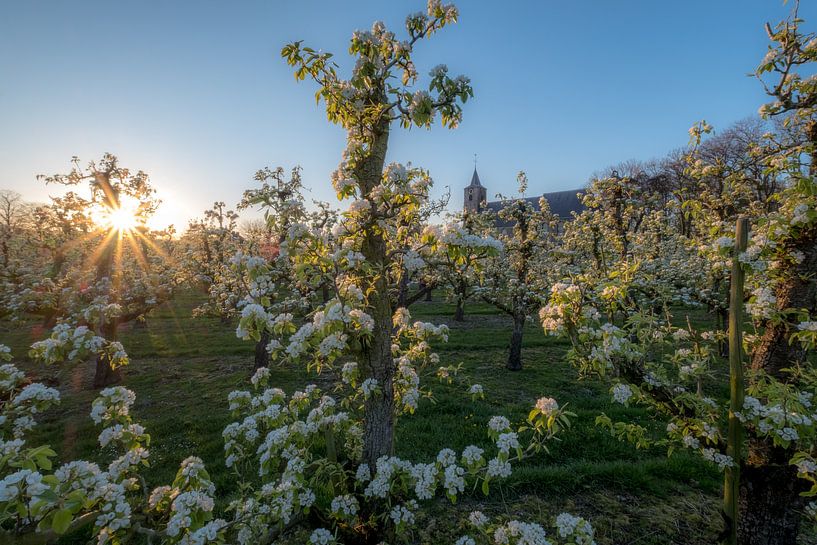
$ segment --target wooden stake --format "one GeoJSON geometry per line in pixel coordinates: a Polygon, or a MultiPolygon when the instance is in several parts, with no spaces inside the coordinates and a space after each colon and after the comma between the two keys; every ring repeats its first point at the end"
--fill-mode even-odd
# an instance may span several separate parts
{"type": "Polygon", "coordinates": [[[736,226],[734,252],[731,276],[728,335],[729,345],[730,385],[730,401],[727,444],[727,455],[732,458],[734,465],[725,470],[723,508],[726,526],[725,543],[729,545],[737,545],[737,532],[739,516],[738,506],[740,477],[741,453],[743,438],[742,425],[736,415],[743,407],[745,390],[743,374],[742,341],[743,313],[743,294],[745,275],[739,257],[747,249],[749,226],[749,220],[744,217],[738,217],[736,226]]]}

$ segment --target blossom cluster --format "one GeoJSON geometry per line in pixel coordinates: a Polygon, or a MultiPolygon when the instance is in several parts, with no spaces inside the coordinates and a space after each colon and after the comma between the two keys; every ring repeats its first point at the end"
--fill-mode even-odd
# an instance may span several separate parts
{"type": "Polygon", "coordinates": [[[76,326],[64,322],[54,327],[50,336],[44,340],[33,343],[30,352],[31,358],[48,364],[66,361],[77,361],[90,356],[106,356],[112,368],[118,367],[127,364],[129,360],[122,344],[117,341],[110,341],[96,334],[85,325],[76,326]]]}
{"type": "Polygon", "coordinates": [[[781,399],[768,400],[765,404],[757,398],[752,396],[745,396],[743,408],[736,415],[745,425],[750,426],[755,433],[761,436],[769,437],[774,443],[785,447],[803,437],[810,437],[814,435],[817,418],[817,412],[812,403],[813,396],[812,392],[793,392],[781,399]]]}
{"type": "Polygon", "coordinates": [[[457,538],[455,545],[554,545],[560,543],[578,545],[595,545],[593,528],[586,520],[568,513],[562,513],[557,516],[553,524],[555,532],[551,537],[541,524],[512,520],[502,523],[492,521],[480,511],[474,511],[469,516],[468,521],[471,528],[471,533],[457,538]]]}

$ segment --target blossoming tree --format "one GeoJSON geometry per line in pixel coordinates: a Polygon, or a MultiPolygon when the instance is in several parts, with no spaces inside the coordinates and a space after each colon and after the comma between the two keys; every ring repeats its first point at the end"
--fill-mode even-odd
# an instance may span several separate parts
{"type": "Polygon", "coordinates": [[[236,332],[240,338],[256,340],[254,368],[267,367],[270,361],[270,344],[277,324],[265,317],[297,314],[299,318],[313,307],[309,297],[318,288],[325,289],[326,284],[311,285],[295,281],[292,265],[288,257],[285,243],[291,227],[308,224],[315,229],[325,229],[332,226],[335,214],[320,202],[316,212],[307,213],[304,203],[303,188],[300,167],[293,168],[288,179],[281,167],[274,169],[266,168],[258,171],[255,177],[262,187],[246,190],[239,208],[259,206],[264,210],[266,229],[269,239],[266,244],[254,247],[248,246],[231,257],[231,264],[222,277],[220,282],[214,285],[211,295],[218,294],[218,300],[226,302],[239,313],[244,321],[251,320],[255,327],[247,329],[240,324],[236,332]]]}
{"type": "Polygon", "coordinates": [[[205,211],[203,217],[191,220],[187,230],[182,236],[184,272],[189,276],[188,281],[197,288],[205,290],[211,296],[206,303],[194,310],[194,314],[215,314],[226,320],[230,317],[231,307],[222,303],[218,297],[213,297],[212,286],[219,283],[229,265],[229,260],[241,245],[241,240],[237,228],[238,213],[227,208],[225,202],[215,202],[211,208],[205,211]]]}
{"type": "Polygon", "coordinates": [[[465,303],[477,296],[484,282],[486,269],[490,258],[498,254],[503,248],[502,243],[490,234],[491,219],[482,214],[463,214],[460,218],[455,217],[441,228],[441,233],[437,237],[438,244],[430,247],[428,260],[432,270],[433,283],[447,288],[455,304],[454,320],[460,322],[465,320],[465,303]]]}
{"type": "MultiPolygon", "coordinates": [[[[411,248],[398,225],[412,223],[426,198],[431,179],[420,169],[393,164],[383,169],[392,124],[397,121],[403,126],[429,127],[438,116],[446,126],[455,127],[462,118],[461,103],[472,95],[468,79],[463,77],[451,78],[445,65],[432,69],[428,90],[410,90],[419,77],[411,56],[419,41],[433,34],[455,20],[458,11],[453,7],[431,2],[428,13],[409,16],[406,21],[408,41],[400,41],[378,21],[369,32],[355,32],[349,51],[358,58],[351,79],[339,79],[327,53],[319,53],[296,42],[285,47],[281,53],[296,70],[296,79],[311,77],[319,86],[317,97],[324,100],[329,121],[342,125],[348,131],[347,145],[341,165],[333,175],[333,183],[340,199],[353,199],[338,227],[338,245],[346,255],[324,257],[343,269],[333,282],[336,296],[327,309],[333,320],[300,330],[290,353],[297,355],[315,330],[321,335],[319,357],[336,357],[351,339],[357,347],[364,379],[372,379],[379,385],[380,394],[365,401],[364,458],[373,467],[378,458],[391,452],[393,440],[393,418],[397,407],[394,388],[395,377],[393,308],[390,293],[395,292],[394,277],[402,271],[401,262],[411,248]],[[353,338],[343,329],[323,328],[334,321],[336,312],[343,322],[352,322],[353,338]]],[[[290,250],[303,254],[323,242],[315,236],[305,232],[302,237],[291,236],[290,250]]],[[[322,256],[309,257],[318,266],[322,256]]]]}
{"type": "MultiPolygon", "coordinates": [[[[541,303],[540,295],[548,281],[548,260],[552,249],[556,246],[557,218],[551,212],[547,200],[541,197],[538,210],[524,198],[506,199],[498,215],[498,219],[510,224],[510,233],[500,233],[496,236],[504,250],[491,256],[486,265],[485,284],[479,292],[483,300],[493,305],[512,319],[512,329],[508,358],[506,366],[509,370],[522,370],[522,343],[524,327],[529,317],[541,303]]],[[[527,186],[527,178],[524,172],[520,172],[518,177],[520,194],[524,194],[527,186]]]]}
{"type": "Polygon", "coordinates": [[[119,165],[116,157],[107,153],[100,162],[92,162],[84,169],[74,157],[71,173],[43,177],[47,183],[82,187],[89,196],[72,192],[55,200],[42,217],[54,220],[55,239],[46,239],[53,245],[52,262],[32,275],[30,285],[22,286],[15,295],[17,309],[47,315],[49,327],[56,324],[50,337],[32,346],[32,356],[47,362],[81,359],[91,356],[96,358],[95,386],[107,385],[120,379],[119,367],[128,361],[124,348],[116,339],[120,325],[142,318],[154,308],[171,297],[178,278],[161,233],[152,232],[145,224],[158,205],[147,175],[141,171],[135,173],[119,165]]]}

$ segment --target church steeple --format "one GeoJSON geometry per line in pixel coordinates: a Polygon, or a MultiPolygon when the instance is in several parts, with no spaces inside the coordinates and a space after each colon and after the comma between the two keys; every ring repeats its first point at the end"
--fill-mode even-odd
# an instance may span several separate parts
{"type": "Polygon", "coordinates": [[[481,184],[479,176],[477,170],[475,165],[469,188],[474,186],[479,187],[483,187],[481,184]]]}
{"type": "Polygon", "coordinates": [[[482,205],[487,199],[487,190],[481,183],[475,164],[470,184],[464,189],[464,200],[463,211],[466,213],[478,212],[482,210],[482,205]]]}

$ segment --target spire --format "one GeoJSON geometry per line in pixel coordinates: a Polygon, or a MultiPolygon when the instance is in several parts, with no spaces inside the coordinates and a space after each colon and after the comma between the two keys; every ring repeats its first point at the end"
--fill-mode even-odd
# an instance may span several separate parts
{"type": "Polygon", "coordinates": [[[474,170],[470,184],[470,186],[473,186],[482,187],[479,176],[477,172],[476,165],[474,169],[474,170]]]}

